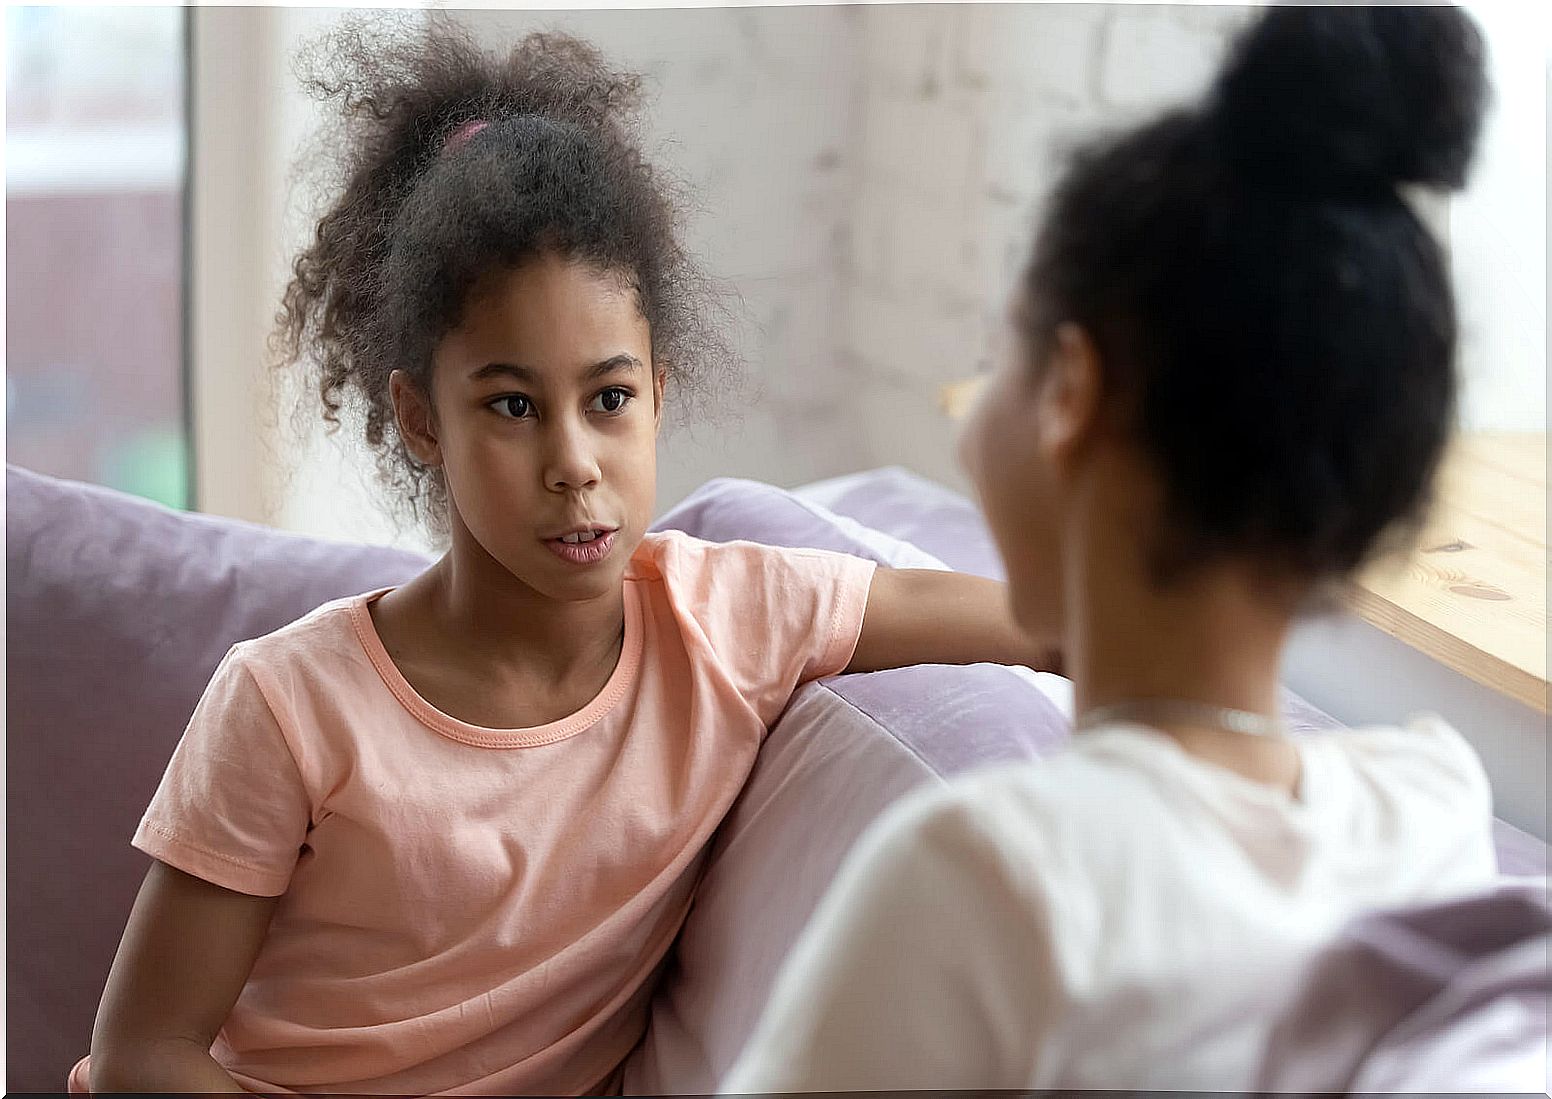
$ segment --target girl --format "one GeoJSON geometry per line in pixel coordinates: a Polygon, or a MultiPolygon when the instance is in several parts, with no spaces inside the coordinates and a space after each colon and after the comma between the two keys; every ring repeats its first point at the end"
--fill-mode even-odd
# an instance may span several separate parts
{"type": "Polygon", "coordinates": [[[1480,44],[1473,25],[1455,8],[1274,7],[1240,42],[1204,106],[1175,112],[1083,151],[1056,190],[1013,311],[1019,346],[969,424],[961,449],[1007,567],[1014,614],[1032,633],[1060,630],[1079,717],[1074,744],[1052,761],[993,769],[901,801],[861,841],[794,952],[758,1031],[723,1089],[733,1093],[905,1089],[1048,1089],[1252,1090],[1262,1044],[1305,958],[1356,912],[1476,888],[1494,875],[1489,786],[1470,747],[1438,719],[1290,741],[1276,722],[1279,654],[1297,608],[1322,585],[1349,576],[1389,532],[1419,515],[1453,417],[1456,325],[1444,257],[1396,188],[1399,183],[1462,185],[1485,96],[1480,44]]]}
{"type": "Polygon", "coordinates": [[[394,483],[448,534],[447,554],[406,586],[335,601],[271,635],[235,646],[215,673],[134,839],[153,862],[106,985],[90,1054],[72,1081],[99,1090],[575,1094],[617,1090],[623,1060],[643,1034],[653,981],[686,914],[711,835],[740,791],[766,731],[797,685],[817,677],[917,662],[1035,662],[1033,648],[1004,613],[1001,585],[940,573],[882,573],[849,556],[645,534],[653,510],[656,433],[669,393],[690,382],[717,339],[697,318],[693,272],[675,237],[673,210],[631,136],[636,85],[575,39],[534,36],[496,64],[445,20],[416,35],[356,26],[327,44],[340,68],[316,87],[344,104],[346,185],[295,266],[280,318],[291,355],[316,357],[326,416],[355,399],[394,483]]]}

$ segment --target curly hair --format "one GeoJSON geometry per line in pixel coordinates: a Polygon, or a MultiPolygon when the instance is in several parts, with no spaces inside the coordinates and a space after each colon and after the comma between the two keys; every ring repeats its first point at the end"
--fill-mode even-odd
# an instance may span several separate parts
{"type": "Polygon", "coordinates": [[[1226,556],[1269,566],[1272,574],[1308,582],[1318,600],[1376,553],[1414,538],[1454,418],[1456,317],[1445,256],[1400,192],[1400,185],[1463,186],[1487,96],[1481,37],[1467,17],[1453,7],[1273,7],[1241,35],[1205,101],[1081,148],[1051,197],[1022,284],[1023,341],[1038,364],[1058,323],[1076,320],[1093,336],[1104,364],[1105,400],[1151,458],[1164,486],[1166,515],[1151,556],[1160,583],[1226,556]]]}
{"type": "Polygon", "coordinates": [[[697,394],[738,365],[716,321],[722,307],[716,290],[683,249],[678,236],[680,186],[647,163],[639,150],[640,77],[612,69],[593,47],[568,35],[535,32],[519,42],[503,60],[488,55],[450,18],[438,13],[419,23],[379,15],[349,17],[299,55],[299,77],[314,97],[339,104],[338,131],[329,143],[339,186],[306,248],[294,259],[270,344],[281,367],[305,362],[314,369],[325,420],[337,429],[342,411],[357,413],[365,442],[376,452],[378,472],[413,518],[445,531],[447,490],[439,471],[416,463],[399,436],[389,393],[389,375],[402,369],[429,394],[433,352],[458,322],[475,285],[492,271],[511,270],[546,252],[581,261],[626,278],[650,327],[654,358],[674,390],[697,394]]]}

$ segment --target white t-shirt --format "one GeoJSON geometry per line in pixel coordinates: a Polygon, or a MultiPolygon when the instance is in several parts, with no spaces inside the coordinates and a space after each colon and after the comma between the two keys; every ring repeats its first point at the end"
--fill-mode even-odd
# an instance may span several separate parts
{"type": "Polygon", "coordinates": [[[722,1089],[726,1093],[909,1089],[1248,1089],[1275,1016],[1292,998],[1302,964],[1352,916],[1376,907],[1447,897],[1482,886],[1495,876],[1489,787],[1479,761],[1461,736],[1436,717],[1419,717],[1406,728],[1373,728],[1299,737],[1303,768],[1297,799],[1188,754],[1172,738],[1139,725],[1109,726],[1079,735],[1070,748],[1046,761],[983,770],[901,799],[862,837],[788,960],[760,1025],[722,1089]]]}

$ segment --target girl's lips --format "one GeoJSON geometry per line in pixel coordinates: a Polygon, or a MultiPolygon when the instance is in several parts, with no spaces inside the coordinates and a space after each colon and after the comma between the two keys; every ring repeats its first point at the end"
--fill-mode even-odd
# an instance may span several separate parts
{"type": "Polygon", "coordinates": [[[545,539],[545,544],[559,557],[563,560],[576,565],[591,565],[603,560],[611,552],[616,532],[611,531],[599,535],[589,542],[569,543],[559,539],[545,539]]]}

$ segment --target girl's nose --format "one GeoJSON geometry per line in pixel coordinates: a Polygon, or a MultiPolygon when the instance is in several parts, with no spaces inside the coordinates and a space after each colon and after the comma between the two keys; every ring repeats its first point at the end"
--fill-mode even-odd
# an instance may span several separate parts
{"type": "Polygon", "coordinates": [[[547,488],[556,492],[572,491],[596,486],[602,474],[585,427],[578,423],[561,423],[555,425],[550,435],[550,445],[544,469],[544,480],[547,488]]]}

